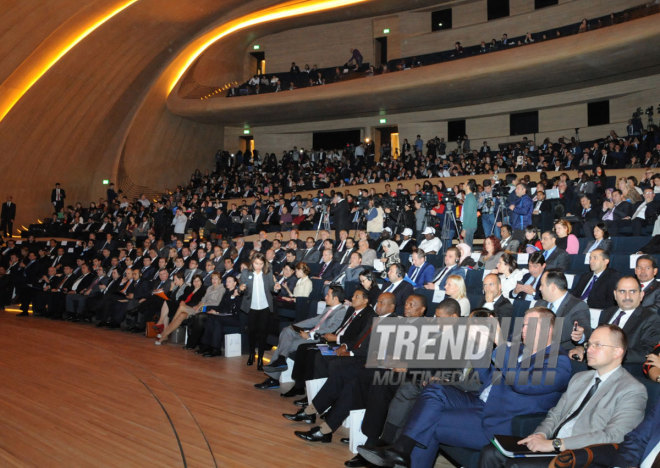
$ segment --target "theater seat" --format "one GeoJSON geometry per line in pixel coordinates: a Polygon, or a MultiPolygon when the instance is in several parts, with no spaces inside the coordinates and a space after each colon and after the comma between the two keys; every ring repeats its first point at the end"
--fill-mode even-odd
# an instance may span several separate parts
{"type": "MultiPolygon", "coordinates": [[[[440,452],[454,464],[467,468],[477,468],[479,459],[480,451],[461,447],[456,447],[440,444],[440,452]]],[[[512,435],[522,437],[531,434],[538,425],[545,418],[545,413],[536,413],[528,415],[520,415],[513,418],[512,423],[512,435]]]]}

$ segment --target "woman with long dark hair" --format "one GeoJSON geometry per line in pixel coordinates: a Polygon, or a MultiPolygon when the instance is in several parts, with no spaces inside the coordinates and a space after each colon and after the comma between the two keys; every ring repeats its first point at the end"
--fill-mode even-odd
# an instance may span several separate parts
{"type": "Polygon", "coordinates": [[[248,314],[248,334],[250,354],[247,363],[248,367],[254,364],[255,350],[258,350],[257,370],[263,371],[263,356],[266,345],[269,324],[273,310],[273,298],[272,294],[275,282],[269,264],[266,260],[264,254],[257,252],[252,257],[250,267],[241,273],[239,290],[243,297],[241,310],[248,314]]]}

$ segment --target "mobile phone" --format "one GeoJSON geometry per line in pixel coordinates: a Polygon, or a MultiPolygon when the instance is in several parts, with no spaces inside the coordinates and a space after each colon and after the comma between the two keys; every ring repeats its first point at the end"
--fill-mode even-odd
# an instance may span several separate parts
{"type": "Polygon", "coordinates": [[[576,320],[573,325],[573,331],[577,331],[578,327],[578,323],[576,320]]]}

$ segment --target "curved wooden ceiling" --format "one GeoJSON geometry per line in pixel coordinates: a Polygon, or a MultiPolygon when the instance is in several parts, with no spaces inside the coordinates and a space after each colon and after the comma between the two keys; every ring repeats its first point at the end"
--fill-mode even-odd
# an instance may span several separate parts
{"type": "MultiPolygon", "coordinates": [[[[241,122],[257,108],[266,107],[263,122],[271,121],[275,108],[291,110],[293,118],[308,118],[293,103],[305,98],[316,105],[306,90],[275,96],[204,101],[208,107],[200,108],[167,96],[179,64],[198,40],[224,23],[279,3],[273,0],[139,0],[131,6],[102,25],[71,50],[39,79],[0,122],[1,182],[6,194],[12,194],[18,205],[18,225],[48,214],[50,189],[57,180],[67,189],[67,203],[85,202],[105,195],[102,179],[121,179],[123,187],[134,190],[160,191],[169,184],[184,182],[196,167],[204,168],[212,166],[212,148],[222,147],[223,124],[241,122]]],[[[8,85],[11,75],[39,51],[47,50],[94,15],[126,1],[91,0],[86,2],[70,0],[0,0],[0,30],[4,34],[0,47],[0,88],[8,85]]],[[[225,50],[227,78],[237,79],[246,46],[257,37],[295,27],[361,17],[368,17],[443,3],[439,1],[371,0],[360,6],[270,23],[234,34],[217,46],[225,50]]],[[[324,88],[319,104],[330,114],[344,114],[351,110],[329,102],[337,96],[357,96],[368,93],[376,97],[377,106],[385,105],[391,110],[403,108],[403,103],[387,97],[394,90],[403,89],[416,99],[427,100],[431,94],[441,104],[431,68],[416,70],[414,90],[394,74],[373,81],[357,80],[353,89],[339,85],[324,88]]],[[[657,53],[647,53],[644,41],[657,44],[658,26],[644,27],[629,32],[618,54],[612,44],[599,50],[633,62],[643,61],[646,66],[657,66],[657,53]],[[628,43],[639,48],[635,54],[629,54],[628,43]]],[[[599,64],[589,64],[590,59],[602,60],[596,52],[585,49],[587,63],[573,78],[593,78],[599,64]]],[[[452,94],[465,97],[479,82],[456,80],[451,84],[452,94]]],[[[507,70],[501,70],[496,81],[508,79],[507,70]]],[[[567,63],[567,56],[556,56],[557,64],[567,63]]],[[[464,60],[456,67],[471,67],[471,60],[464,60]]],[[[561,70],[553,69],[552,74],[561,75],[561,70]]]]}

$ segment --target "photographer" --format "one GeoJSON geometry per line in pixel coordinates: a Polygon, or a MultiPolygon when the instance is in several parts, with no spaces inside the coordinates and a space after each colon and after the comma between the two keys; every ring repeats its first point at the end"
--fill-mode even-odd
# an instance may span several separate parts
{"type": "Polygon", "coordinates": [[[534,206],[534,203],[526,192],[526,186],[522,183],[517,183],[515,190],[515,197],[509,206],[510,214],[510,223],[514,230],[513,237],[518,238],[524,236],[524,229],[532,223],[532,214],[534,206]]]}
{"type": "Polygon", "coordinates": [[[499,200],[494,196],[492,182],[486,178],[483,183],[483,187],[484,189],[479,196],[478,203],[478,208],[481,213],[481,218],[485,238],[492,234],[498,237],[500,236],[500,228],[496,226],[494,228],[495,220],[495,216],[499,207],[499,200]]]}
{"type": "Polygon", "coordinates": [[[351,224],[351,219],[350,208],[347,201],[342,197],[341,192],[337,192],[334,197],[330,209],[330,216],[332,217],[335,231],[337,244],[340,242],[339,236],[340,230],[350,230],[351,224]]]}
{"type": "Polygon", "coordinates": [[[384,228],[384,212],[380,205],[381,205],[380,200],[376,200],[371,198],[368,204],[368,208],[364,209],[367,222],[366,226],[367,226],[366,230],[370,238],[375,239],[379,238],[384,228]]]}
{"type": "Polygon", "coordinates": [[[417,238],[418,242],[422,239],[422,231],[424,227],[424,224],[427,211],[423,205],[421,200],[418,196],[414,202],[415,211],[414,215],[415,219],[415,230],[417,234],[417,238]]]}
{"type": "Polygon", "coordinates": [[[475,195],[476,189],[476,183],[474,179],[470,179],[464,186],[466,194],[461,213],[462,230],[461,234],[464,239],[464,241],[468,246],[472,247],[474,235],[477,229],[477,200],[475,195]]]}

